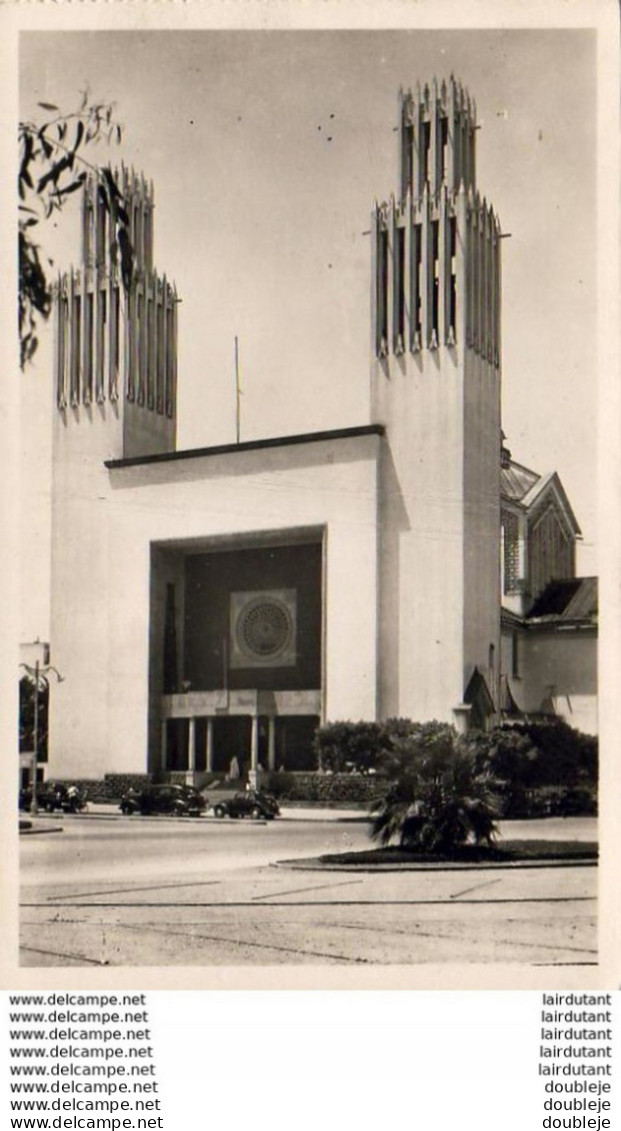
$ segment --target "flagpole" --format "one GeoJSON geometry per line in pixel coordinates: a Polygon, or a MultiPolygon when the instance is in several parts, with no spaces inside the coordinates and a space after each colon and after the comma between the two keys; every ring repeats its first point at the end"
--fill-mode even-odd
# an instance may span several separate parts
{"type": "Polygon", "coordinates": [[[241,413],[241,408],[239,374],[239,361],[238,338],[236,334],[235,339],[235,372],[236,394],[236,439],[238,444],[240,443],[241,423],[240,417],[241,413]]]}

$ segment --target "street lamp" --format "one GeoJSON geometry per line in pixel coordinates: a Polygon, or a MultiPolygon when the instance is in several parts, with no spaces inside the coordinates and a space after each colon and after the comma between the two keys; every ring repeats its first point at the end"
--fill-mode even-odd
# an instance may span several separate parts
{"type": "Polygon", "coordinates": [[[48,676],[52,672],[56,677],[59,684],[65,679],[52,664],[41,665],[38,658],[33,666],[23,663],[19,665],[25,672],[27,676],[34,684],[35,690],[34,705],[33,748],[31,767],[32,787],[32,795],[30,809],[31,814],[36,816],[38,812],[37,791],[38,756],[39,736],[39,687],[45,688],[49,686],[48,676]]]}

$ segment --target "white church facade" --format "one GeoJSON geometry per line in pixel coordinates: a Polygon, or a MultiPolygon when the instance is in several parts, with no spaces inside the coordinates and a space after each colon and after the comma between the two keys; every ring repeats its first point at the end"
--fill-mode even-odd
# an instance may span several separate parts
{"type": "MultiPolygon", "coordinates": [[[[501,513],[511,509],[501,477],[501,233],[497,215],[479,195],[475,179],[475,107],[455,80],[402,96],[400,102],[400,165],[396,197],[374,209],[372,229],[372,342],[367,424],[346,429],[177,451],[177,294],[153,266],[153,189],[129,173],[121,187],[130,215],[135,274],[127,292],[110,253],[106,218],[93,182],[84,193],[81,267],[61,278],[56,297],[56,408],[54,420],[51,650],[65,681],[54,689],[50,715],[49,777],[97,779],[108,773],[221,772],[235,755],[245,769],[311,766],[313,731],[326,720],[401,717],[447,720],[461,728],[495,722],[520,689],[506,680],[507,640],[526,635],[524,608],[505,610],[501,635],[501,513]]],[[[537,597],[554,576],[551,563],[538,580],[537,597]]],[[[580,531],[572,520],[562,528],[572,545],[580,531]]],[[[369,374],[360,375],[367,396],[369,374]]]]}

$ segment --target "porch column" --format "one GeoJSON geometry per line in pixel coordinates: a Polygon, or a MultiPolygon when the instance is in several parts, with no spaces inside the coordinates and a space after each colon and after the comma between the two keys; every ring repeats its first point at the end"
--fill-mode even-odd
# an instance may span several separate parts
{"type": "Polygon", "coordinates": [[[213,718],[207,718],[206,733],[206,772],[213,772],[213,718]]]}
{"type": "Polygon", "coordinates": [[[167,719],[163,719],[161,725],[161,766],[162,770],[166,770],[167,766],[167,719]]]}
{"type": "Polygon", "coordinates": [[[196,752],[195,729],[195,718],[191,715],[188,720],[188,771],[194,772],[196,764],[196,752]]]}
{"type": "Polygon", "coordinates": [[[268,768],[271,772],[275,770],[276,762],[275,735],[275,716],[270,716],[268,720],[268,768]]]}
{"type": "Polygon", "coordinates": [[[258,720],[258,716],[255,714],[251,716],[251,772],[257,773],[258,765],[259,733],[258,720]]]}

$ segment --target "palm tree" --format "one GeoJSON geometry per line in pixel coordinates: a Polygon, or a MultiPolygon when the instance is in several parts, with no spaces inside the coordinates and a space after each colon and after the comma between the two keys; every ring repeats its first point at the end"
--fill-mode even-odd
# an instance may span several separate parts
{"type": "Polygon", "coordinates": [[[385,793],[371,806],[375,814],[371,835],[384,846],[397,837],[403,847],[414,847],[423,852],[445,854],[469,843],[490,845],[497,834],[496,820],[498,812],[489,774],[478,772],[473,752],[450,725],[435,722],[414,725],[411,735],[395,741],[392,749],[386,751],[381,760],[380,774],[386,783],[385,793]]]}

